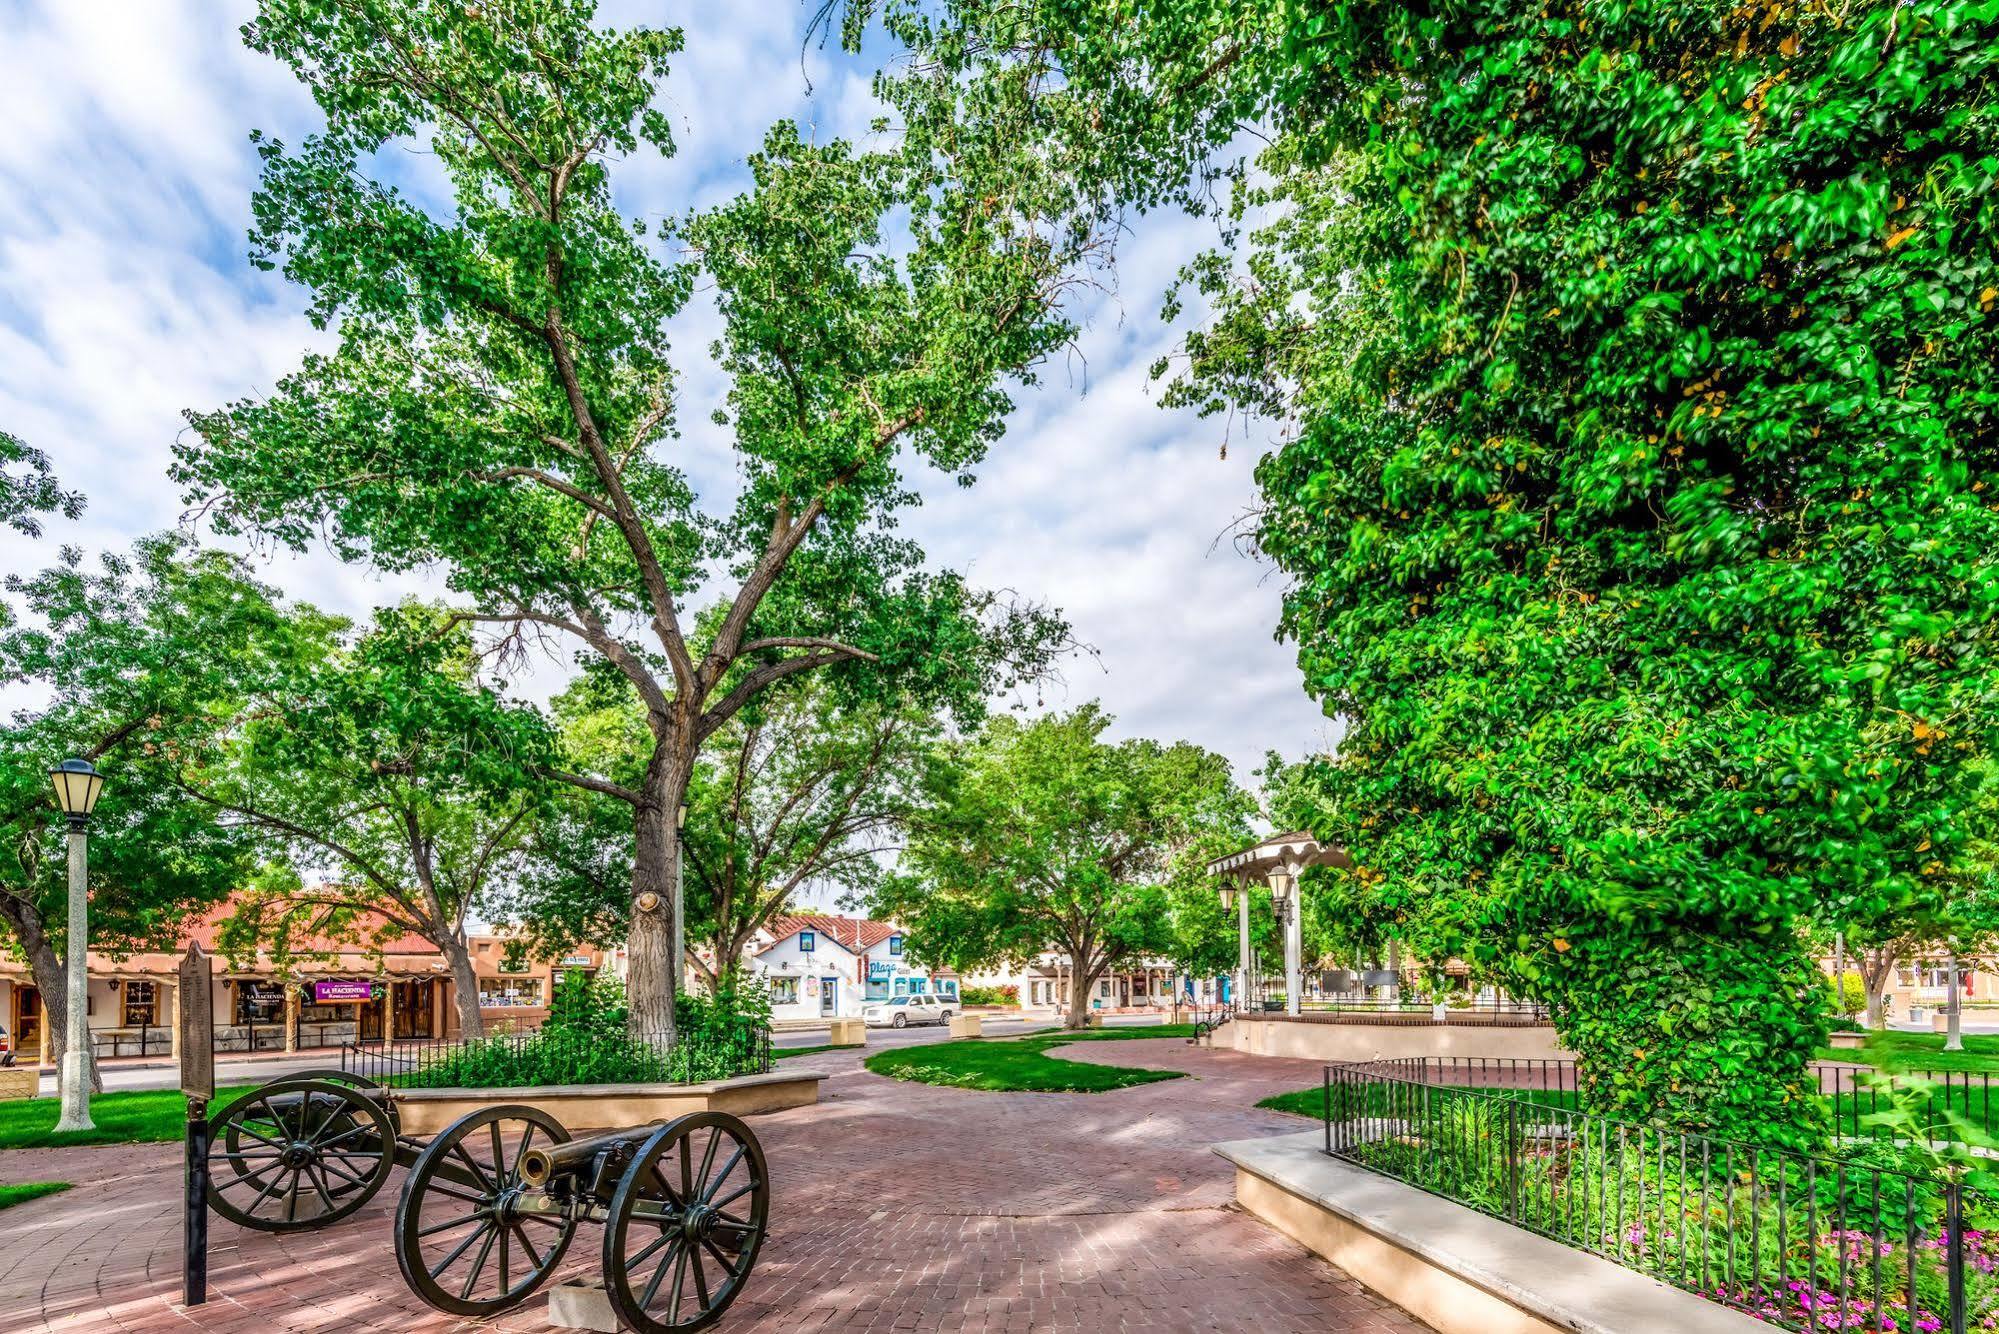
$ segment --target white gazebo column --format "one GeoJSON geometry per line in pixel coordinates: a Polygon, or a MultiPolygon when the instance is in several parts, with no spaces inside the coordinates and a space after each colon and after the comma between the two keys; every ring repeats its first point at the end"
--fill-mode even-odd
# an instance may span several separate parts
{"type": "Polygon", "coordinates": [[[1237,1008],[1243,1008],[1247,1003],[1249,987],[1250,955],[1250,903],[1246,885],[1239,886],[1237,897],[1239,949],[1234,987],[1235,991],[1234,1001],[1237,1008]]]}
{"type": "Polygon", "coordinates": [[[1286,1013],[1295,1016],[1300,1014],[1302,1009],[1302,917],[1298,877],[1302,867],[1294,864],[1285,869],[1290,882],[1290,891],[1285,902],[1284,959],[1286,994],[1286,1013]]]}
{"type": "Polygon", "coordinates": [[[177,1065],[181,1055],[181,1043],[179,1017],[178,1013],[181,1001],[178,983],[158,982],[156,994],[162,997],[161,1013],[170,1033],[170,1057],[177,1065]]]}

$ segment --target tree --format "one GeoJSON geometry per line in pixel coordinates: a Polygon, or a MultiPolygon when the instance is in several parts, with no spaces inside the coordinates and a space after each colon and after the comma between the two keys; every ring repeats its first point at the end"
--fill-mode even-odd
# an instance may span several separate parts
{"type": "MultiPolygon", "coordinates": [[[[885,709],[871,703],[845,703],[810,677],[773,691],[733,719],[706,747],[689,782],[685,830],[688,962],[715,988],[737,969],[747,946],[765,923],[788,910],[807,884],[862,897],[875,884],[911,801],[914,778],[938,725],[922,708],[885,709]]],[[[543,826],[537,858],[507,906],[549,947],[622,936],[628,908],[629,825],[606,819],[607,807],[580,797],[561,803],[563,814],[543,826]]],[[[643,717],[619,682],[598,673],[580,680],[554,702],[569,760],[620,780],[643,768],[648,747],[643,717]]]]}
{"type": "Polygon", "coordinates": [[[248,701],[222,745],[183,772],[186,789],[226,818],[254,831],[301,873],[243,896],[224,942],[238,950],[266,946],[289,958],[310,938],[359,940],[414,933],[438,948],[450,968],[461,1034],[482,1036],[478,986],[465,939],[465,918],[522,857],[543,792],[539,774],[553,754],[552,736],[536,710],[509,703],[476,679],[477,658],[468,632],[437,609],[411,604],[381,612],[372,630],[271,682],[248,701]]]}
{"type": "Polygon", "coordinates": [[[928,773],[924,803],[913,817],[905,855],[906,873],[888,879],[876,897],[876,909],[907,924],[913,955],[968,971],[1005,962],[1023,964],[1050,949],[1067,955],[1071,966],[1067,1027],[1084,1025],[1090,988],[1106,971],[1128,960],[1172,950],[1168,900],[1176,886],[1183,892],[1214,853],[1247,841],[1252,800],[1234,784],[1226,759],[1193,745],[1134,740],[1112,744],[1101,737],[1113,720],[1093,702],[1071,713],[1025,722],[999,715],[975,738],[947,745],[928,773]]]}
{"type": "Polygon", "coordinates": [[[289,612],[230,555],[199,549],[182,537],[143,540],[130,555],[105,554],[93,570],[74,549],[64,549],[58,564],[31,576],[9,576],[5,586],[30,613],[27,622],[0,629],[0,680],[28,691],[41,703],[15,711],[0,743],[0,919],[15,938],[40,994],[52,1051],[59,1065],[67,1033],[67,993],[64,984],[66,865],[47,769],[66,755],[89,759],[107,774],[106,791],[92,819],[89,863],[91,944],[103,950],[172,948],[189,918],[226,897],[255,864],[249,842],[180,789],[176,779],[183,760],[212,744],[219,720],[229,717],[246,693],[320,633],[320,621],[309,608],[289,612]]]}
{"type": "Polygon", "coordinates": [[[16,436],[0,429],[0,522],[31,538],[41,536],[40,514],[56,513],[73,520],[80,517],[85,503],[81,493],[62,491],[43,452],[28,446],[16,436]]]}
{"type": "Polygon", "coordinates": [[[1059,619],[977,593],[892,533],[895,512],[914,502],[899,467],[922,463],[969,480],[1011,406],[1004,390],[1070,337],[1061,299],[1101,246],[1106,207],[1060,156],[1030,151],[1040,69],[1022,63],[973,79],[920,70],[877,86],[898,117],[901,138],[880,152],[805,143],[791,124],[776,125],[748,161],[754,185],[743,195],[659,229],[617,212],[610,181],[620,159],[672,149],[665,117],[651,107],[680,33],[596,29],[589,0],[509,0],[472,7],[445,0],[264,0],[246,40],[286,63],[318,100],[327,126],[294,149],[264,137],[252,259],[312,289],[314,318],[340,328],[336,351],[310,357],[269,396],[194,415],[175,473],[224,531],[253,529],[301,547],[324,529],[341,555],[396,569],[440,563],[481,622],[511,637],[564,634],[616,671],[644,706],[651,750],[631,784],[571,773],[569,782],[630,807],[630,1015],[636,1031],[672,1030],[668,910],[678,854],[673,822],[701,746],[768,687],[821,669],[855,698],[909,693],[974,712],[989,694],[1045,667],[1062,634],[1059,619]],[[731,384],[720,423],[732,429],[740,491],[727,514],[705,513],[661,446],[672,437],[676,401],[666,326],[698,280],[713,294],[724,328],[711,353],[731,384]],[[369,175],[378,149],[426,141],[454,186],[451,214],[439,217],[369,175]],[[687,608],[707,595],[714,609],[693,634],[687,608]]]}
{"type": "Polygon", "coordinates": [[[1999,538],[1992,365],[1999,356],[1999,291],[1991,277],[1999,25],[1990,7],[1950,0],[1850,9],[1518,3],[1395,6],[1195,3],[1129,22],[1115,3],[973,3],[973,31],[1058,50],[1065,96],[1105,109],[1105,140],[1135,193],[1184,190],[1190,159],[1214,164],[1244,115],[1259,117],[1267,149],[1235,162],[1228,247],[1188,273],[1215,318],[1186,342],[1185,374],[1166,401],[1278,419],[1287,441],[1260,464],[1260,544],[1290,579],[1284,622],[1311,691],[1350,723],[1318,826],[1406,899],[1424,953],[1462,953],[1550,1004],[1582,1067],[1584,1106],[1758,1139],[1812,1144],[1821,1133],[1806,1067],[1826,1031],[1824,991],[1799,929],[1812,921],[1867,921],[1939,903],[1971,840],[1960,816],[1993,737],[1999,538]]]}

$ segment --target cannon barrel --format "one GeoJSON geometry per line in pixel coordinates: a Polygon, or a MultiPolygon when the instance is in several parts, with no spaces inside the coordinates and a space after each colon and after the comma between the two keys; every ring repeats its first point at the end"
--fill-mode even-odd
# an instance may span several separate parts
{"type": "Polygon", "coordinates": [[[605,1132],[543,1147],[530,1147],[522,1153],[518,1168],[521,1180],[531,1186],[541,1187],[557,1176],[579,1172],[602,1153],[624,1146],[635,1146],[652,1133],[661,1122],[656,1121],[642,1126],[605,1132]]]}

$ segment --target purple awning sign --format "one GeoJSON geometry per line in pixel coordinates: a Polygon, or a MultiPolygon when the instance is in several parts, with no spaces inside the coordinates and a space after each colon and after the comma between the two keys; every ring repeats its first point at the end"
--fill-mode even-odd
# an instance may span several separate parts
{"type": "Polygon", "coordinates": [[[366,1001],[371,998],[371,984],[365,980],[320,980],[313,983],[314,1002],[319,1004],[339,1002],[366,1001]]]}

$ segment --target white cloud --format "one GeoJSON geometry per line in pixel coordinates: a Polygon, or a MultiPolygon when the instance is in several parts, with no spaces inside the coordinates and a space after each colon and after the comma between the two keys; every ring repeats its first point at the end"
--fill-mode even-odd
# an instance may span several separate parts
{"type": "MultiPolygon", "coordinates": [[[[320,336],[303,319],[304,295],[242,259],[257,163],[245,136],[254,125],[295,140],[316,122],[309,100],[278,64],[242,48],[236,31],[249,5],[153,0],[72,4],[51,0],[12,12],[0,62],[14,132],[0,141],[0,424],[50,452],[64,480],[91,497],[84,521],[50,525],[53,540],[112,547],[179,521],[182,506],[165,474],[182,412],[268,389],[320,336]]],[[[1133,220],[1116,292],[1093,303],[1076,355],[1045,368],[1044,385],[1021,392],[1013,426],[968,492],[935,475],[918,475],[927,503],[906,526],[942,563],[1063,608],[1103,663],[1076,662],[1045,705],[1064,708],[1098,696],[1119,718],[1120,733],[1198,740],[1248,768],[1270,747],[1292,755],[1326,743],[1326,723],[1301,690],[1289,647],[1272,642],[1280,589],[1267,568],[1241,556],[1224,535],[1255,501],[1248,441],[1217,459],[1220,425],[1158,410],[1144,370],[1172,341],[1156,318],[1158,296],[1174,267],[1213,235],[1205,225],[1157,216],[1133,220]]],[[[703,1],[670,9],[635,0],[604,6],[608,23],[679,22],[689,37],[662,101],[681,140],[675,159],[626,163],[617,172],[621,204],[652,219],[676,217],[738,189],[768,123],[790,115],[815,139],[863,136],[874,106],[866,72],[834,50],[802,49],[804,7],[703,1]]],[[[706,496],[725,504],[736,473],[725,435],[704,420],[725,387],[704,356],[716,326],[712,308],[699,301],[679,319],[676,341],[685,375],[684,439],[673,447],[706,496]]],[[[377,576],[316,555],[271,560],[266,576],[297,596],[355,615],[412,591],[440,591],[438,578],[377,576]]],[[[49,559],[52,548],[0,533],[0,570],[25,569],[49,559]]],[[[546,690],[560,671],[551,665],[528,688],[546,690]]]]}

